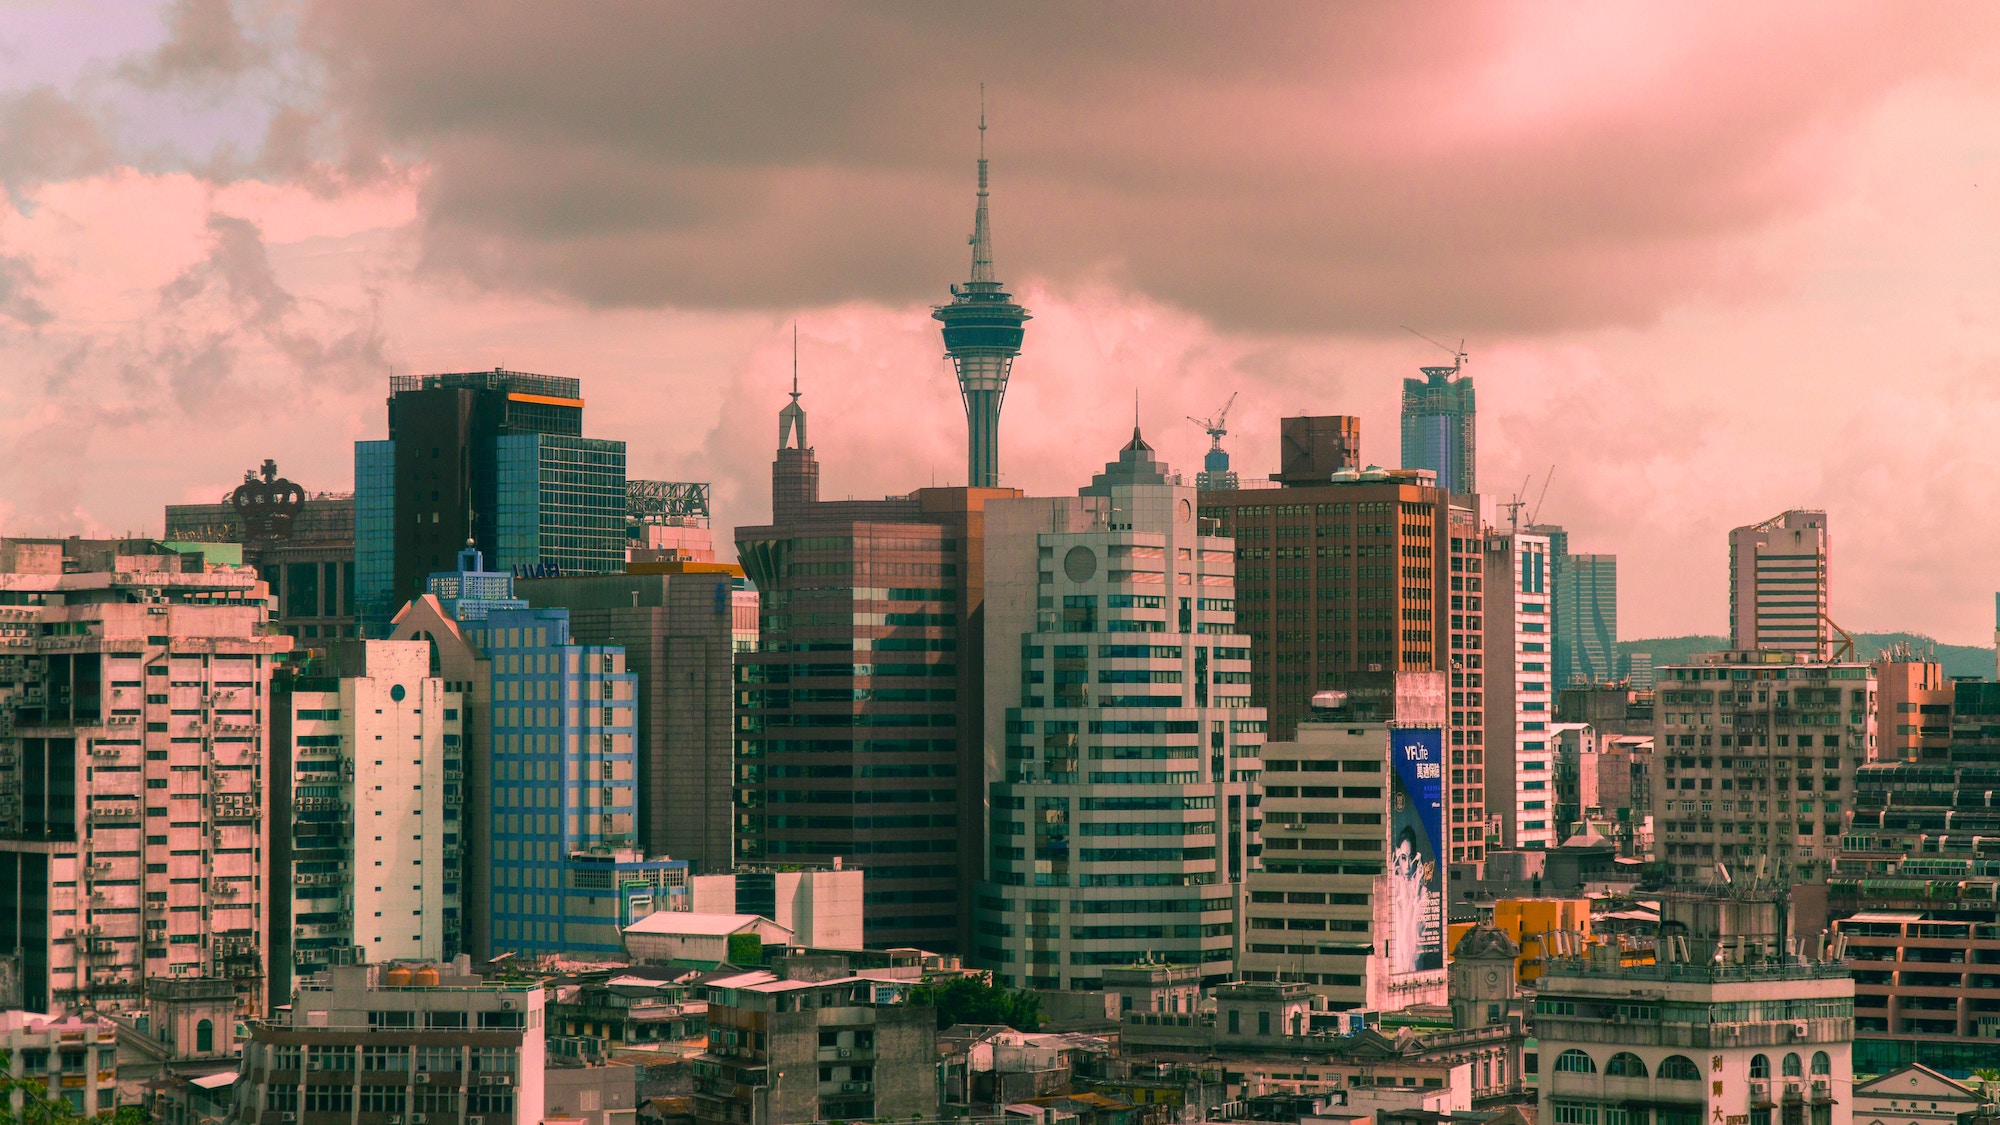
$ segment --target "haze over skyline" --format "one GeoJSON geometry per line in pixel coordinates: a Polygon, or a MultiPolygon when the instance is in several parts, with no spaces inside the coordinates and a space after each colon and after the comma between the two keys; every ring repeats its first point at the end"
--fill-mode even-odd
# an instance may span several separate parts
{"type": "Polygon", "coordinates": [[[383,436],[387,375],[503,366],[582,379],[589,435],[627,440],[633,476],[715,480],[718,525],[759,523],[797,318],[805,398],[829,496],[874,496],[963,479],[965,420],[930,311],[967,272],[979,81],[988,87],[996,268],[1033,315],[1000,425],[1002,482],[1036,493],[1072,493],[1127,437],[1135,387],[1149,442],[1190,477],[1207,440],[1192,423],[1239,390],[1227,445],[1246,478],[1275,469],[1278,418],[1298,412],[1359,414],[1364,462],[1396,464],[1399,381],[1446,357],[1399,326],[1467,345],[1480,394],[1480,479],[1490,505],[1556,465],[1540,518],[1569,528],[1573,550],[1619,554],[1622,632],[1631,637],[1726,631],[1726,531],[1798,506],[1830,512],[1833,616],[1848,631],[1919,630],[1955,644],[1989,642],[2000,528],[1976,517],[1995,471],[2000,146],[1998,14],[1981,6],[1465,5],[1210,7],[812,5],[779,22],[697,5],[604,5],[586,26],[537,5],[464,11],[344,0],[296,3],[22,4],[0,11],[0,363],[0,528],[13,535],[158,531],[163,504],[216,499],[266,456],[309,489],[350,488],[353,440],[383,436]]]}

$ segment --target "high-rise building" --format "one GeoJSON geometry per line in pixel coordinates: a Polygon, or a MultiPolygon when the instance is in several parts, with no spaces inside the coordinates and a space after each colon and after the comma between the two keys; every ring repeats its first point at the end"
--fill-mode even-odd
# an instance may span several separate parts
{"type": "Polygon", "coordinates": [[[1469,497],[1476,493],[1476,412],[1473,380],[1456,364],[1450,367],[1423,367],[1423,379],[1404,379],[1401,421],[1401,459],[1404,468],[1429,470],[1435,474],[1439,486],[1457,497],[1469,497]]]}
{"type": "Polygon", "coordinates": [[[1618,679],[1617,582],[1616,555],[1570,553],[1568,532],[1558,525],[1534,524],[1525,530],[1546,537],[1553,588],[1550,624],[1552,677],[1558,691],[1573,684],[1604,684],[1618,679]]]}
{"type": "Polygon", "coordinates": [[[1556,705],[1552,687],[1550,610],[1556,593],[1547,536],[1523,531],[1493,531],[1486,539],[1485,669],[1486,711],[1485,802],[1491,837],[1508,849],[1546,849],[1556,846],[1554,750],[1550,729],[1556,705]]]}
{"type": "Polygon", "coordinates": [[[254,567],[273,595],[272,626],[308,644],[357,636],[354,584],[354,496],[344,492],[309,492],[277,474],[275,461],[267,459],[219,503],[168,505],[165,510],[165,541],[181,545],[232,543],[242,545],[242,564],[254,567]]]}
{"type": "Polygon", "coordinates": [[[262,1011],[266,973],[264,853],[270,846],[265,780],[271,664],[292,646],[292,638],[268,633],[268,589],[247,567],[211,567],[147,540],[37,540],[0,539],[0,947],[15,956],[21,1005],[42,1012],[71,1006],[134,1011],[164,983],[215,985],[226,1007],[262,1011]]]}
{"type": "Polygon", "coordinates": [[[992,500],[1020,495],[1016,490],[935,487],[877,501],[823,501],[818,498],[819,464],[805,436],[806,414],[796,398],[781,412],[780,447],[773,465],[773,523],[735,529],[739,556],[760,597],[757,650],[738,654],[738,854],[747,863],[828,862],[837,857],[867,871],[864,931],[870,948],[915,947],[951,953],[963,948],[970,931],[969,893],[979,871],[984,795],[972,781],[983,772],[981,640],[983,627],[984,507],[992,500]]]}
{"type": "Polygon", "coordinates": [[[1450,863],[1478,863],[1485,853],[1485,656],[1483,540],[1476,513],[1436,487],[1428,473],[1411,470],[1356,470],[1358,421],[1338,418],[1285,420],[1281,477],[1314,483],[1201,493],[1201,516],[1218,520],[1220,533],[1236,542],[1237,623],[1252,643],[1252,703],[1267,710],[1272,740],[1291,741],[1317,690],[1359,687],[1371,678],[1432,669],[1450,674],[1449,744],[1452,779],[1447,808],[1452,833],[1450,863]]]}
{"type": "Polygon", "coordinates": [[[358,1113],[367,1120],[504,1125],[545,1121],[544,1075],[547,1062],[544,989],[539,981],[486,982],[461,965],[385,964],[335,966],[300,987],[291,1002],[250,1027],[228,1123],[246,1125],[285,1120],[314,1121],[358,1113]]]}
{"type": "Polygon", "coordinates": [[[366,635],[383,636],[396,609],[423,591],[428,574],[447,570],[459,549],[474,544],[498,571],[553,570],[563,573],[619,573],[625,565],[628,509],[624,442],[583,438],[579,380],[497,370],[391,378],[388,440],[356,442],[355,599],[366,635]]]}
{"type": "Polygon", "coordinates": [[[1730,640],[1732,650],[1767,649],[1796,653],[1809,660],[1830,658],[1829,579],[1830,536],[1826,512],[1819,510],[1791,510],[1759,523],[1733,529],[1730,533],[1730,640]]]}
{"type": "Polygon", "coordinates": [[[1256,806],[1265,717],[1250,701],[1249,642],[1236,632],[1233,546],[1196,521],[1196,491],[1170,477],[1136,429],[1130,442],[1075,498],[994,500],[986,508],[986,721],[984,777],[960,779],[990,792],[988,876],[978,896],[976,960],[1010,985],[1054,989],[1101,989],[1104,967],[1129,964],[1138,943],[1168,961],[1197,966],[1215,983],[1232,977],[1240,948],[1240,888],[1257,855],[1256,806]]]}
{"type": "MultiPolygon", "coordinates": [[[[941,322],[946,351],[956,370],[968,420],[968,486],[976,489],[999,487],[998,431],[1001,410],[1014,359],[1020,353],[1028,312],[1014,301],[994,275],[988,201],[988,167],[985,152],[985,121],[981,112],[976,213],[971,239],[972,261],[969,281],[951,286],[952,302],[934,309],[933,318],[941,322]]],[[[804,447],[802,423],[800,445],[804,447]]]]}
{"type": "Polygon", "coordinates": [[[1876,758],[1877,682],[1872,664],[1815,662],[1767,649],[1711,654],[1691,664],[1661,667],[1656,698],[1656,760],[1653,774],[1656,851],[1668,879],[1681,883],[1721,883],[1723,865],[1733,872],[1755,871],[1782,884],[1822,881],[1831,873],[1858,769],[1876,758]]]}
{"type": "Polygon", "coordinates": [[[477,550],[460,551],[458,570],[431,575],[429,592],[396,617],[396,639],[428,639],[438,646],[440,675],[448,685],[472,681],[475,737],[470,741],[468,818],[474,843],[466,904],[472,953],[605,955],[622,950],[619,928],[632,921],[635,896],[650,903],[662,883],[685,881],[686,861],[648,858],[638,849],[634,681],[619,646],[578,644],[571,636],[567,610],[531,607],[513,595],[511,575],[484,570],[477,550]]]}
{"type": "Polygon", "coordinates": [[[463,951],[463,696],[431,673],[431,645],[420,641],[366,640],[351,674],[338,678],[286,677],[273,692],[272,790],[291,810],[291,830],[275,834],[271,847],[270,885],[281,890],[268,903],[273,995],[290,996],[293,977],[314,975],[330,965],[385,959],[448,959],[463,951]]]}
{"type": "Polygon", "coordinates": [[[1921,761],[1943,761],[1949,757],[1954,737],[1953,726],[1954,682],[1943,675],[1939,662],[1914,657],[1906,643],[1874,662],[1878,685],[1877,757],[1886,760],[1921,761]]]}
{"type": "Polygon", "coordinates": [[[514,589],[533,606],[566,609],[572,638],[582,644],[620,647],[637,689],[637,846],[647,854],[685,860],[698,872],[726,872],[734,865],[733,842],[733,598],[741,570],[731,564],[676,562],[640,565],[663,572],[521,580],[514,589]]]}
{"type": "Polygon", "coordinates": [[[1540,1049],[1539,1120],[1584,1125],[1645,1121],[1658,1125],[1697,1125],[1735,1120],[1763,1125],[1850,1125],[1856,987],[1845,966],[1828,955],[1821,935],[1793,939],[1783,903],[1746,896],[1711,898],[1671,894],[1663,896],[1658,963],[1630,965],[1589,955],[1548,958],[1534,984],[1533,1029],[1540,1049]]]}
{"type": "Polygon", "coordinates": [[[1360,458],[1359,417],[1336,416],[1299,416],[1281,419],[1280,471],[1270,478],[1287,487],[1319,485],[1335,479],[1334,474],[1358,473],[1361,469],[1360,458]]]}
{"type": "Polygon", "coordinates": [[[1399,1009],[1417,1003],[1445,1003],[1445,877],[1449,851],[1443,832],[1445,673],[1421,672],[1397,676],[1392,706],[1361,706],[1378,701],[1347,699],[1300,724],[1295,741],[1267,743],[1263,750],[1263,865],[1249,874],[1242,974],[1246,981],[1299,981],[1336,1008],[1399,1009]]]}

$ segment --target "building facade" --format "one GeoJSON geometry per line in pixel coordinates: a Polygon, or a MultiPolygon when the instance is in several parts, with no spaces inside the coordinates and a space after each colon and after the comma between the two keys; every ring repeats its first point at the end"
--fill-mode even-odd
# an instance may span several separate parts
{"type": "Polygon", "coordinates": [[[786,1122],[928,1118],[938,1111],[935,1009],[910,1003],[907,981],[874,979],[842,970],[812,971],[800,968],[795,976],[760,970],[707,981],[709,1049],[694,1060],[695,1120],[702,1125],[776,1125],[786,1122]]]}
{"type": "Polygon", "coordinates": [[[1729,536],[1731,649],[1768,649],[1800,654],[1809,659],[1826,659],[1830,652],[1829,585],[1830,536],[1826,511],[1793,509],[1763,522],[1733,529],[1729,536]]]}
{"type": "Polygon", "coordinates": [[[264,1005],[266,892],[262,857],[270,842],[263,779],[272,663],[293,641],[268,632],[267,588],[248,568],[207,568],[148,541],[0,540],[0,949],[18,950],[21,1002],[36,1011],[88,1005],[105,1012],[143,1007],[149,981],[216,979],[251,1013],[264,1005]]]}
{"type": "Polygon", "coordinates": [[[992,500],[1020,495],[1011,489],[932,488],[878,501],[824,501],[817,498],[820,466],[806,438],[806,413],[795,400],[780,413],[780,446],[773,467],[773,524],[736,528],[739,557],[758,591],[760,619],[756,651],[738,654],[737,785],[739,857],[750,864],[843,862],[867,869],[866,942],[871,948],[912,947],[956,953],[969,943],[971,888],[980,871],[984,796],[972,781],[983,773],[984,509],[992,500]]]}
{"type": "Polygon", "coordinates": [[[1137,942],[1167,960],[1200,966],[1212,981],[1232,977],[1240,942],[1239,913],[1243,880],[1256,863],[1258,785],[1265,716],[1250,704],[1248,641],[1236,629],[1233,545],[1198,526],[1194,490],[1176,483],[1136,431],[1130,443],[1076,498],[1001,500],[987,506],[987,745],[1005,749],[985,764],[989,803],[987,880],[978,897],[975,960],[1015,987],[1099,989],[1105,966],[1128,964],[1137,942]]]}
{"type": "Polygon", "coordinates": [[[322,976],[300,983],[291,1004],[251,1026],[229,1119],[232,1125],[333,1125],[337,1122],[409,1120],[415,1125],[525,1125],[543,1120],[545,1064],[544,991],[539,982],[487,983],[463,967],[383,963],[330,967],[322,976]]]}
{"type": "Polygon", "coordinates": [[[1440,486],[1455,496],[1468,498],[1477,493],[1476,464],[1476,406],[1473,381],[1457,364],[1451,367],[1423,367],[1423,379],[1404,379],[1401,418],[1401,461],[1404,468],[1430,470],[1440,486]]]}
{"type": "Polygon", "coordinates": [[[273,791],[290,810],[290,831],[277,833],[271,848],[271,885],[285,892],[271,896],[270,911],[274,995],[289,995],[292,978],[322,973],[329,965],[392,959],[448,960],[465,950],[463,923],[464,790],[463,695],[431,673],[431,646],[421,641],[361,641],[357,674],[333,680],[294,679],[273,694],[273,744],[287,751],[273,762],[273,791]]]}
{"type": "Polygon", "coordinates": [[[1522,531],[1495,531],[1486,538],[1485,675],[1487,715],[1485,777],[1489,843],[1510,849],[1543,850],[1556,846],[1554,747],[1550,729],[1554,717],[1552,615],[1556,593],[1548,535],[1522,531]]]}
{"type": "Polygon", "coordinates": [[[1723,865],[1738,873],[1748,869],[1784,883],[1823,881],[1831,874],[1858,771],[1876,757],[1876,678],[1869,664],[1795,662],[1788,652],[1759,651],[1713,654],[1698,664],[1662,667],[1657,695],[1653,800],[1656,848],[1668,879],[1683,883],[1721,883],[1723,865]]]}
{"type": "Polygon", "coordinates": [[[1735,918],[1722,936],[1677,919],[1692,911],[1729,915],[1754,913],[1754,907],[1730,901],[1692,904],[1664,902],[1662,941],[1670,959],[1654,965],[1620,966],[1616,959],[1570,958],[1550,961],[1536,982],[1532,1028],[1539,1041],[1539,1120],[1584,1125],[1648,1122],[1652,1125],[1697,1125],[1736,1118],[1759,1125],[1848,1125],[1852,1120],[1853,983],[1838,962],[1802,959],[1785,952],[1782,928],[1772,928],[1768,902],[1761,923],[1745,934],[1735,918]]]}
{"type": "Polygon", "coordinates": [[[733,599],[738,577],[725,563],[654,564],[673,573],[546,578],[522,581],[514,589],[533,606],[566,609],[571,635],[578,643],[619,647],[636,688],[637,846],[648,854],[685,860],[698,872],[727,872],[734,863],[733,599]]]}
{"type": "Polygon", "coordinates": [[[23,1112],[32,1091],[24,1083],[39,1082],[44,1089],[34,1092],[67,1104],[70,1110],[85,1118],[112,1111],[118,1107],[117,1071],[118,1067],[117,1025],[108,1018],[73,1015],[57,1017],[19,1010],[0,1010],[0,1074],[13,1081],[8,1091],[0,1096],[0,1109],[11,1113],[10,1121],[36,1120],[40,1116],[23,1112]]]}
{"type": "Polygon", "coordinates": [[[1555,569],[1552,661],[1554,682],[1559,689],[1572,684],[1597,684],[1618,681],[1618,655],[1617,556],[1610,554],[1564,554],[1557,557],[1555,569]]]}
{"type": "Polygon", "coordinates": [[[579,380],[497,370],[391,378],[388,439],[356,442],[355,597],[364,633],[384,636],[398,607],[424,591],[427,575],[448,569],[457,552],[472,543],[501,571],[549,566],[571,573],[622,572],[627,542],[627,493],[624,443],[583,438],[579,380]]]}
{"type": "Polygon", "coordinates": [[[1414,673],[1411,677],[1431,681],[1428,708],[1405,708],[1398,724],[1336,713],[1300,725],[1295,741],[1267,743],[1264,749],[1263,863],[1248,876],[1242,979],[1297,982],[1335,1008],[1391,1009],[1445,1001],[1443,820],[1422,815],[1441,812],[1442,673],[1414,673]],[[1414,717],[1409,711],[1429,711],[1433,728],[1399,725],[1414,717]]]}
{"type": "MultiPolygon", "coordinates": [[[[1453,781],[1448,794],[1452,863],[1483,862],[1486,846],[1486,718],[1487,708],[1485,552],[1476,512],[1455,502],[1424,473],[1332,469],[1315,483],[1262,489],[1203,491],[1199,514],[1218,521],[1219,533],[1236,541],[1237,627],[1251,639],[1252,704],[1266,709],[1273,739],[1291,740],[1319,690],[1354,687],[1400,673],[1436,670],[1450,674],[1449,740],[1453,781]]],[[[1317,453],[1285,446],[1297,480],[1313,479],[1307,468],[1359,458],[1347,444],[1355,429],[1323,426],[1318,431],[1334,448],[1317,453]]],[[[1308,426],[1298,432],[1301,441],[1316,432],[1308,426]]]]}

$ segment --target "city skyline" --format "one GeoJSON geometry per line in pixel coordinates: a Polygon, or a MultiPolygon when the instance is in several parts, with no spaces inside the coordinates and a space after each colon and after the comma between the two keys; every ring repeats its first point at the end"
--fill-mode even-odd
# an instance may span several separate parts
{"type": "MultiPolygon", "coordinates": [[[[1079,19],[1073,61],[1097,75],[1091,88],[1032,64],[1050,32],[976,22],[906,29],[939,42],[939,59],[862,78],[822,60],[739,118],[721,118],[679,77],[691,119],[648,139],[616,122],[575,143],[630,170],[600,189],[527,175],[553,142],[477,106],[433,107],[413,57],[435,51],[439,75],[538,36],[512,23],[454,50],[425,22],[391,45],[362,6],[314,8],[310,38],[276,17],[195,6],[98,10],[103,36],[71,35],[64,14],[22,9],[0,18],[0,42],[20,64],[1,97],[50,144],[16,147],[0,229],[8,276],[0,345],[22,376],[6,389],[0,525],[13,534],[152,530],[162,503],[212,501],[267,455],[310,490],[351,488],[347,442],[378,437],[386,376],[507,366],[585,380],[596,417],[618,417],[636,477],[716,480],[720,526],[761,520],[769,416],[790,374],[783,324],[798,315],[819,446],[839,452],[825,495],[869,497],[963,478],[965,417],[928,310],[963,264],[979,76],[987,81],[1006,273],[1036,320],[1010,386],[1001,484],[1060,493],[1125,426],[1100,406],[1142,388],[1141,415],[1164,460],[1191,479],[1206,439],[1189,423],[1240,390],[1226,446],[1246,479],[1275,469],[1277,419],[1299,412],[1362,416],[1364,463],[1393,464],[1398,383],[1442,357],[1399,325],[1466,343],[1481,397],[1487,505],[1557,466],[1542,515],[1619,559],[1626,636],[1726,631],[1726,530],[1788,507],[1823,507],[1846,530],[1832,611],[1849,630],[1913,629],[1949,642],[1986,641],[1986,529],[1946,557],[1921,550],[1959,506],[2000,401],[1978,378],[1991,362],[1979,251],[1996,228],[1981,201],[1990,88],[1970,10],[1938,10],[1923,24],[1847,9],[1804,30],[1776,72],[1726,66],[1792,26],[1779,8],[1735,30],[1691,13],[1607,12],[1552,36],[1547,12],[1458,10],[1464,34],[1438,50],[1426,17],[1402,14],[1219,30],[1191,18],[1128,47],[1105,46],[1116,15],[1079,19]],[[718,246],[735,265],[664,283],[594,230],[570,230],[541,206],[582,205],[683,267],[718,246]],[[1229,138],[1234,174],[1199,151],[1227,134],[1196,95],[1285,133],[1278,75],[1311,90],[1321,130],[1267,141],[1258,127],[1229,138]],[[1312,231],[1251,285],[1226,244],[1232,222],[1312,231]],[[1450,159],[1474,167],[1436,213],[1385,190],[1450,159]],[[1295,47],[1251,61],[1276,40],[1336,36],[1379,45],[1424,41],[1435,59],[1387,48],[1304,61],[1295,47]],[[713,200],[732,174],[753,191],[709,226],[673,201],[713,200]],[[469,193],[479,162],[508,156],[523,174],[496,197],[469,193]],[[708,121],[771,128],[769,139],[721,153],[708,121]],[[1604,253],[1562,217],[1578,209],[1605,216],[1604,253]],[[1617,57],[1626,72],[1588,109],[1574,95],[1608,80],[1595,59],[1617,57]],[[1100,221],[1134,199],[1138,179],[1158,197],[1122,223],[1100,221]],[[688,225],[667,233],[631,208],[658,204],[688,225]],[[1661,154],[1628,169],[1630,136],[1654,137],[1661,154]],[[1531,171],[1557,155],[1583,171],[1568,183],[1531,171]],[[1524,208],[1539,246],[1491,219],[1524,208]],[[1909,477],[1934,481],[1931,503],[1907,504],[1909,477]],[[1286,202],[1252,220],[1260,182],[1286,202]],[[1866,41],[1868,67],[1825,66],[1866,41]],[[1378,95],[1394,110],[1372,125],[1359,110],[1378,95]]],[[[582,31],[517,79],[531,92],[578,59],[603,56],[603,90],[658,93],[605,39],[582,31]]],[[[740,46],[750,74],[829,27],[809,21],[740,46]]],[[[569,121],[577,103],[556,97],[545,112],[569,121]]]]}

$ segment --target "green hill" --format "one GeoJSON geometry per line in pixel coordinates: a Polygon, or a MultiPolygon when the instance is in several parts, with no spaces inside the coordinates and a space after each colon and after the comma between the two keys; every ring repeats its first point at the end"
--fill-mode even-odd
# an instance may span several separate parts
{"type": "MultiPolygon", "coordinates": [[[[1994,648],[1943,644],[1921,634],[1898,632],[1894,633],[1855,633],[1854,638],[1857,657],[1870,660],[1896,644],[1908,644],[1913,654],[1938,660],[1946,675],[1992,679],[1995,675],[1996,654],[1994,648]]],[[[1699,654],[1722,650],[1728,646],[1728,639],[1720,636],[1688,635],[1682,636],[1621,641],[1618,646],[1622,666],[1634,652],[1651,653],[1654,667],[1685,662],[1699,654]]]]}

